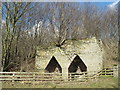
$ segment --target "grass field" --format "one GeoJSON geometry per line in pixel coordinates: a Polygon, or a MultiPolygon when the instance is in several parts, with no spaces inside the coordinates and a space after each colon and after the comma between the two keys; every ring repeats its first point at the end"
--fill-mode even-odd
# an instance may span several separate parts
{"type": "Polygon", "coordinates": [[[19,82],[15,82],[13,86],[12,83],[13,82],[3,82],[3,83],[2,87],[5,88],[118,88],[118,78],[110,77],[103,76],[105,77],[100,77],[95,79],[89,80],[86,82],[74,83],[76,82],[72,83],[63,83],[55,84],[50,82],[46,83],[42,84],[44,83],[30,84],[31,83],[27,84],[24,84],[19,82]]]}

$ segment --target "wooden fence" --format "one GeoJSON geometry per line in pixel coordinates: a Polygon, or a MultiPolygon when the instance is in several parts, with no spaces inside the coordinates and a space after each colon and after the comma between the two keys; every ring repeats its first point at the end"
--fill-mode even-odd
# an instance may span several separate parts
{"type": "Polygon", "coordinates": [[[35,81],[46,82],[50,82],[48,81],[53,82],[57,82],[70,81],[68,82],[73,81],[85,81],[89,79],[97,78],[97,77],[105,75],[103,76],[109,76],[113,77],[114,76],[114,72],[113,68],[105,68],[99,72],[92,72],[90,73],[94,73],[96,74],[91,74],[89,73],[88,75],[88,72],[74,73],[70,73],[68,74],[68,78],[65,80],[62,75],[64,74],[60,73],[48,73],[32,72],[0,72],[0,81],[13,81],[11,82],[18,81],[35,81]]]}

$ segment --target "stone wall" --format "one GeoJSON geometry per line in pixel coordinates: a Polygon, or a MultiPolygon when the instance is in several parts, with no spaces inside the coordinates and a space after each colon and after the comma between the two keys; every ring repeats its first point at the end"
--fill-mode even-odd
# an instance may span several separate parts
{"type": "Polygon", "coordinates": [[[100,71],[102,68],[103,62],[102,47],[100,47],[102,43],[97,41],[96,38],[93,37],[93,38],[83,40],[79,40],[75,41],[67,40],[61,48],[53,46],[51,46],[45,49],[40,47],[38,47],[36,61],[36,68],[39,69],[40,72],[44,72],[44,71],[46,67],[50,61],[50,59],[54,56],[57,60],[60,65],[61,65],[62,69],[62,73],[67,76],[68,74],[68,69],[71,63],[76,56],[77,55],[79,56],[87,67],[87,72],[96,71],[100,71]]]}

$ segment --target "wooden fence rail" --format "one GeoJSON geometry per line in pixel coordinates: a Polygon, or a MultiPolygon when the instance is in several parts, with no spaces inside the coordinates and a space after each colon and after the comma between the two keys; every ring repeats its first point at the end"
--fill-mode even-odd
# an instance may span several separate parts
{"type": "MultiPolygon", "coordinates": [[[[63,77],[61,76],[64,74],[60,73],[48,73],[32,72],[0,72],[0,81],[13,81],[11,82],[18,81],[43,81],[41,82],[46,81],[55,81],[53,82],[58,81],[64,81],[63,77]]],[[[90,72],[88,75],[88,72],[74,73],[70,73],[69,72],[67,81],[73,81],[77,80],[75,81],[80,81],[89,79],[98,77],[103,75],[106,76],[112,76],[112,77],[114,76],[114,72],[113,68],[109,68],[109,69],[107,68],[105,68],[99,72],[90,72]],[[91,73],[96,73],[94,74],[89,74],[91,73]]]]}

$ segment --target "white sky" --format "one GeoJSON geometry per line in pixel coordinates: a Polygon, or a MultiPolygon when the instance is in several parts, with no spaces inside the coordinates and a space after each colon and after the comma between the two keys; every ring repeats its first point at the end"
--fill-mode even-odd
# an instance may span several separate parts
{"type": "Polygon", "coordinates": [[[113,3],[109,5],[108,4],[109,9],[117,11],[115,10],[117,10],[116,6],[120,0],[118,0],[113,3]]]}
{"type": "Polygon", "coordinates": [[[109,7],[114,8],[117,3],[118,5],[118,3],[120,0],[118,0],[113,3],[109,5],[109,7]]]}

